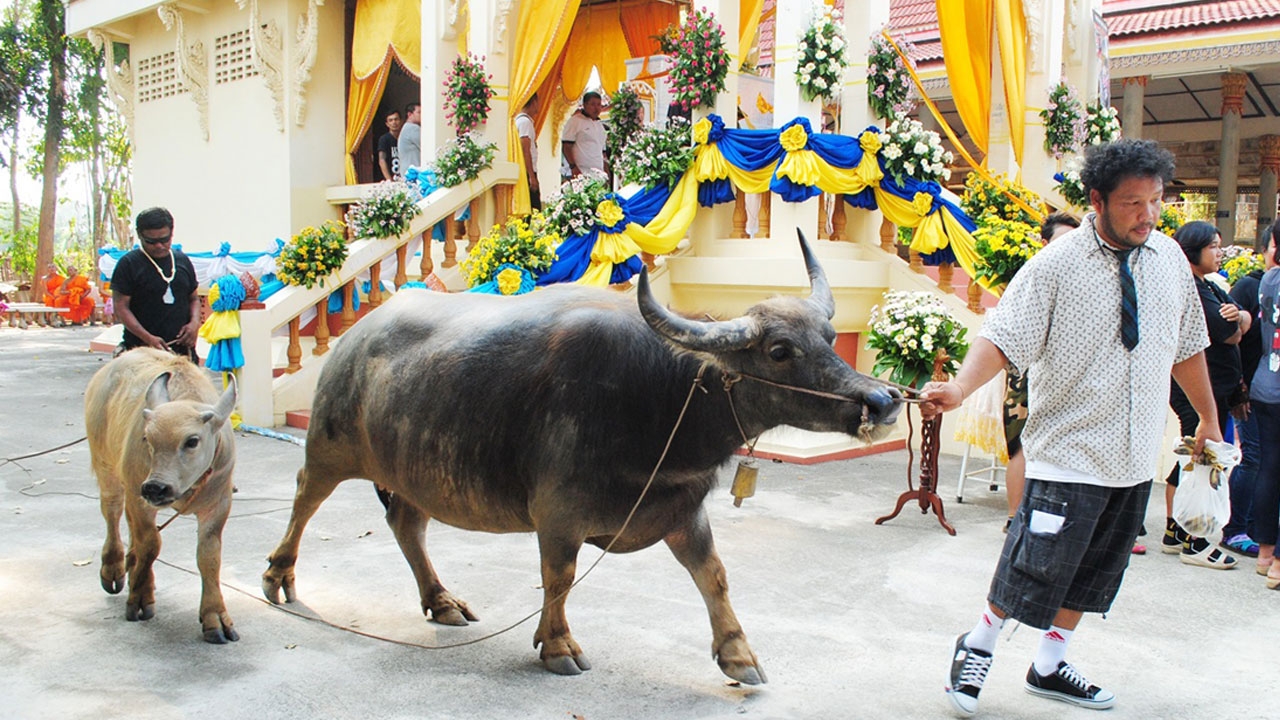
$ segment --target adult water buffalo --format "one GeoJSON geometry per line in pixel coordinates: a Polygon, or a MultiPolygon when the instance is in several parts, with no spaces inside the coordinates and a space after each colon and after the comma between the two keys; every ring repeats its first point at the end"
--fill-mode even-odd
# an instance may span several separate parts
{"type": "Polygon", "coordinates": [[[545,601],[534,640],[547,670],[574,675],[590,666],[567,626],[565,603],[583,541],[627,553],[664,541],[693,578],[707,605],[713,632],[712,650],[724,674],[748,684],[766,680],[728,600],[725,571],[716,551],[703,503],[720,469],[744,440],[779,425],[876,437],[896,419],[901,396],[858,373],[834,353],[834,300],[826,279],[802,235],[799,241],[813,289],[809,298],[779,297],[762,302],[732,321],[704,322],[678,317],[657,304],[642,273],[636,303],[613,291],[560,285],[519,297],[402,291],[347,333],[322,372],[313,405],[305,457],[287,530],[263,576],[264,594],[274,602],[296,600],[294,567],[304,526],[340,481],[367,478],[393,492],[386,518],[417,580],[423,612],[442,624],[463,625],[476,618],[466,604],[443,588],[425,550],[425,528],[431,517],[456,527],[491,532],[537,532],[545,601]],[[643,501],[620,536],[624,521],[649,479],[689,396],[688,409],[643,501]],[[696,382],[704,382],[707,392],[693,392],[696,382]]]}

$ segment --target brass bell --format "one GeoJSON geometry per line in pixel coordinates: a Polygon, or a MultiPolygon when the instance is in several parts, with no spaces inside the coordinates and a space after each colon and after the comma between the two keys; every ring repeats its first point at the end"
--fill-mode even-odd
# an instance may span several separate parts
{"type": "Polygon", "coordinates": [[[734,507],[740,507],[744,498],[752,497],[755,493],[759,468],[754,458],[747,458],[739,462],[731,488],[731,493],[734,497],[734,507]]]}

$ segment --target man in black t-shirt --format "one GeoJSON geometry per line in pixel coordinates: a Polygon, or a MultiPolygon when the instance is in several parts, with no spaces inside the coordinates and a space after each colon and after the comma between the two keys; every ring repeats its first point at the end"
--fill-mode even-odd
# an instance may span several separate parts
{"type": "Polygon", "coordinates": [[[397,143],[403,123],[401,113],[397,110],[391,112],[384,118],[389,132],[382,135],[377,142],[375,175],[378,181],[387,180],[396,180],[402,178],[399,164],[397,143]]]}
{"type": "Polygon", "coordinates": [[[140,212],[136,220],[136,228],[141,244],[122,257],[113,272],[111,283],[115,315],[124,325],[123,350],[146,346],[162,350],[170,350],[198,362],[195,349],[200,323],[200,299],[197,292],[198,282],[193,265],[184,253],[172,248],[174,218],[166,209],[157,207],[140,212]]]}

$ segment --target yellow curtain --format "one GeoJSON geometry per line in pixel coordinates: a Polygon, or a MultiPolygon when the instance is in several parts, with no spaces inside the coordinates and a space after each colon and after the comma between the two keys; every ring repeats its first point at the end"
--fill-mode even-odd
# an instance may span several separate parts
{"type": "Polygon", "coordinates": [[[752,48],[751,44],[761,21],[761,15],[763,10],[764,0],[740,0],[739,15],[739,38],[738,55],[740,60],[748,57],[752,48]]]}
{"type": "Polygon", "coordinates": [[[1023,157],[1025,121],[1026,35],[1026,21],[1021,0],[998,0],[995,4],[996,33],[1000,51],[1007,109],[1015,161],[1021,166],[1023,157]]]}
{"type": "MultiPolygon", "coordinates": [[[[564,49],[580,4],[580,0],[523,0],[520,4],[520,11],[509,73],[509,98],[508,159],[514,162],[518,159],[521,147],[514,122],[514,117],[544,81],[564,49]]],[[[515,162],[519,170],[516,188],[512,195],[512,213],[527,214],[530,210],[528,199],[528,180],[523,162],[515,162]]],[[[545,109],[551,99],[544,94],[542,101],[545,109]]]]}
{"type": "Polygon", "coordinates": [[[991,107],[991,77],[992,73],[991,36],[993,24],[992,0],[937,0],[936,5],[945,66],[958,113],[973,142],[984,155],[989,152],[989,127],[991,107]]]}
{"type": "Polygon", "coordinates": [[[564,96],[571,101],[577,101],[585,90],[593,66],[597,67],[603,88],[616,88],[625,78],[625,60],[630,57],[625,36],[617,14],[607,10],[608,6],[593,6],[578,14],[564,51],[564,63],[561,80],[564,96]]]}
{"type": "Polygon", "coordinates": [[[397,60],[408,74],[417,79],[421,62],[421,23],[420,0],[358,0],[354,20],[352,52],[352,68],[348,100],[345,140],[346,151],[345,180],[347,184],[356,184],[358,180],[353,155],[358,149],[372,123],[374,114],[384,92],[392,60],[397,60]]]}
{"type": "Polygon", "coordinates": [[[678,21],[679,15],[678,7],[673,4],[655,3],[648,0],[632,0],[608,6],[616,9],[631,57],[647,57],[659,53],[659,44],[655,38],[670,25],[678,21]]]}

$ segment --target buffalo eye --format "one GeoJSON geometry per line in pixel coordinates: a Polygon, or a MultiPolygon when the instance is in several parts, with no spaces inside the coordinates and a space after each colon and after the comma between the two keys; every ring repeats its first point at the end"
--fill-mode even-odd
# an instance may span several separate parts
{"type": "Polygon", "coordinates": [[[791,359],[793,355],[793,350],[788,346],[783,344],[779,344],[771,347],[768,352],[770,359],[776,362],[782,362],[791,359]]]}
{"type": "Polygon", "coordinates": [[[194,449],[198,447],[200,443],[199,436],[190,436],[184,443],[184,448],[189,450],[194,449]]]}

